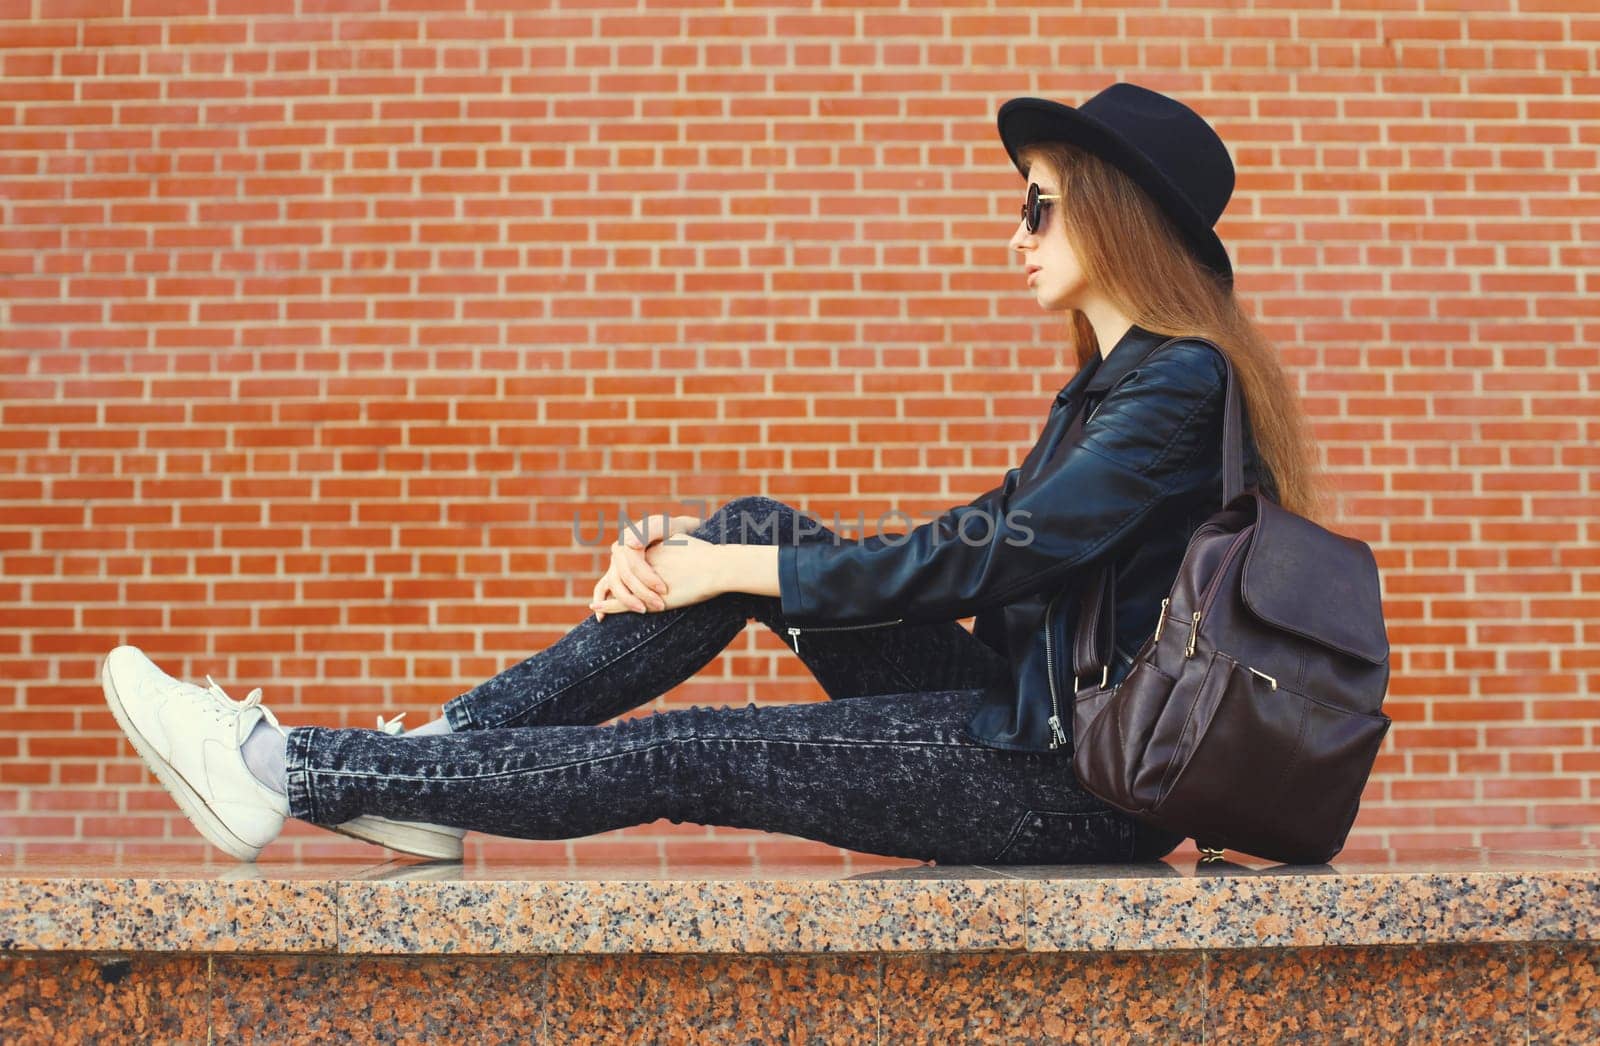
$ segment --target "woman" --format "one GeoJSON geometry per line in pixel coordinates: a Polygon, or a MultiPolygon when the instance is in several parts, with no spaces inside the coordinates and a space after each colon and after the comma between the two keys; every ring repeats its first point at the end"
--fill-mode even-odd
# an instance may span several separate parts
{"type": "Polygon", "coordinates": [[[1216,132],[1177,100],[1120,82],[1076,108],[1035,98],[1012,99],[999,109],[999,136],[1029,188],[1012,243],[1040,308],[1066,313],[1079,369],[1052,405],[1037,446],[996,488],[903,536],[842,540],[785,504],[760,497],[735,499],[704,521],[678,516],[618,542],[588,617],[551,646],[444,704],[442,716],[416,731],[281,727],[254,691],[243,701],[168,677],[133,646],[113,649],[101,674],[108,702],[131,740],[205,836],[240,860],[253,860],[289,815],[426,857],[457,858],[465,829],[538,840],[578,837],[657,820],[765,829],[877,854],[953,863],[1071,863],[1157,860],[1183,839],[1114,810],[1076,784],[1071,768],[1071,659],[1061,649],[1073,630],[1071,593],[1102,566],[1115,565],[1116,664],[1100,666],[1100,682],[1114,684],[1151,631],[1194,527],[1220,508],[1223,361],[1206,341],[1183,340],[1154,351],[1172,335],[1199,335],[1227,349],[1247,405],[1246,478],[1300,514],[1315,517],[1322,487],[1289,381],[1233,296],[1231,263],[1212,229],[1233,190],[1233,166],[1216,132]],[[665,692],[709,663],[754,618],[785,637],[831,698],[830,702],[678,710],[598,725],[665,692]]]}

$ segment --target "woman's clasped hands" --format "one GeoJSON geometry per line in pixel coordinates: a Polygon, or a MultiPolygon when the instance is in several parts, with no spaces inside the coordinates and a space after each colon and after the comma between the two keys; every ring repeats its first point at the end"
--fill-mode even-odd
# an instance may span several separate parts
{"type": "Polygon", "coordinates": [[[638,525],[628,523],[621,527],[619,539],[612,545],[612,565],[595,586],[590,608],[599,622],[608,614],[625,612],[659,612],[701,602],[720,593],[713,566],[716,544],[686,535],[701,522],[696,516],[645,516],[638,525]]]}

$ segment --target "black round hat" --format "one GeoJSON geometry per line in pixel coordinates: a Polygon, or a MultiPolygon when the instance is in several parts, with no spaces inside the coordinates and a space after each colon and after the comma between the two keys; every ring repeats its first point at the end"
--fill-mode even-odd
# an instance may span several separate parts
{"type": "Polygon", "coordinates": [[[1228,253],[1213,228],[1228,203],[1235,184],[1234,166],[1225,144],[1209,124],[1189,107],[1163,94],[1132,83],[1118,81],[1077,107],[1035,97],[1012,98],[1000,105],[997,120],[1000,137],[1014,165],[1026,177],[1028,172],[1018,160],[1019,149],[1038,141],[1067,141],[1103,158],[1130,176],[1168,214],[1201,261],[1232,285],[1233,273],[1228,253]]]}

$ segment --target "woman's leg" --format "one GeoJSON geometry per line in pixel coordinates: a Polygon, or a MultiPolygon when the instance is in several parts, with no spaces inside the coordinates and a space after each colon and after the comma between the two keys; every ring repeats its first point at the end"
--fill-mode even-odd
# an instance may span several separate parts
{"type": "MultiPolygon", "coordinates": [[[[553,644],[444,704],[444,716],[454,732],[543,725],[594,725],[649,702],[690,677],[714,659],[754,617],[789,642],[779,598],[727,592],[701,603],[657,613],[619,613],[597,622],[591,614],[553,644]]],[[[804,631],[797,653],[831,698],[951,688],[979,688],[1010,671],[1004,658],[955,621],[843,631],[804,631]]],[[[794,508],[769,498],[754,496],[731,500],[690,534],[716,544],[774,544],[799,541],[834,541],[833,531],[800,517],[794,508]]]]}
{"type": "Polygon", "coordinates": [[[320,824],[336,824],[361,814],[447,825],[516,838],[559,839],[585,836],[660,819],[779,832],[868,853],[948,863],[1052,863],[1119,862],[1169,852],[1177,840],[1151,839],[1131,820],[1077,786],[1067,765],[1051,755],[997,750],[964,741],[960,731],[982,691],[959,689],[863,696],[850,700],[716,709],[695,707],[618,721],[611,725],[531,726],[407,738],[362,729],[290,728],[287,745],[289,814],[320,824]]]}

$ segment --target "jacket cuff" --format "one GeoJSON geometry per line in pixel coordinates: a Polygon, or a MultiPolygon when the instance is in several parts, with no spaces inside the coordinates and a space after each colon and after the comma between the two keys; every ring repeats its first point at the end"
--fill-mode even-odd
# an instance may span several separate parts
{"type": "Polygon", "coordinates": [[[778,567],[781,609],[785,620],[797,625],[808,623],[807,619],[816,613],[816,607],[807,601],[801,585],[798,558],[803,546],[790,542],[780,542],[778,546],[778,567]]]}

